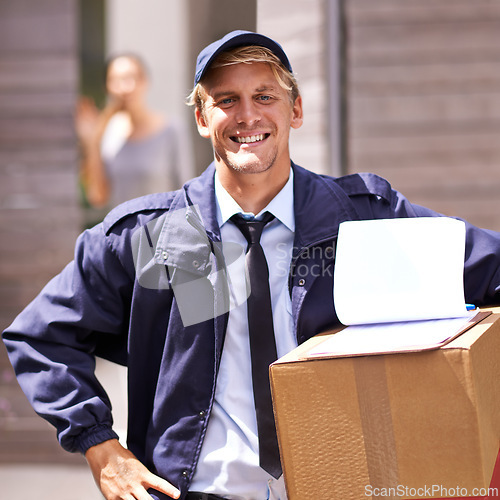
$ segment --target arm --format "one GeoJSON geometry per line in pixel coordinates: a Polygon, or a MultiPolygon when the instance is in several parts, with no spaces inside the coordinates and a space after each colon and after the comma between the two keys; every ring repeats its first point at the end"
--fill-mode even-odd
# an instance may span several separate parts
{"type": "MultiPolygon", "coordinates": [[[[116,436],[112,429],[112,417],[109,399],[94,374],[96,350],[104,339],[118,346],[126,343],[128,320],[127,312],[133,277],[124,267],[109,246],[101,226],[97,226],[93,230],[85,232],[78,240],[74,261],[49,283],[39,295],[15,320],[3,335],[10,359],[15,369],[20,385],[37,413],[56,427],[61,445],[67,450],[84,452],[89,447],[116,436]]],[[[122,352],[118,361],[126,363],[126,353],[122,352]]]]}
{"type": "Polygon", "coordinates": [[[118,110],[118,103],[111,103],[106,106],[102,112],[99,111],[92,100],[83,96],[77,103],[75,118],[75,126],[81,149],[81,159],[80,170],[82,183],[88,202],[95,207],[102,207],[108,202],[110,189],[101,155],[101,141],[107,126],[111,118],[118,110]]]}
{"type": "MultiPolygon", "coordinates": [[[[464,288],[466,302],[472,303],[478,306],[500,304],[500,233],[491,230],[479,228],[464,220],[466,227],[466,244],[464,260],[464,288]]],[[[439,217],[444,215],[427,208],[412,204],[399,192],[393,191],[391,207],[391,213],[386,217],[439,217]]]]}
{"type": "Polygon", "coordinates": [[[112,236],[107,236],[102,224],[81,234],[77,243],[74,261],[66,267],[60,275],[54,278],[3,334],[5,343],[20,384],[36,411],[56,427],[60,443],[66,450],[84,453],[96,481],[107,499],[151,499],[145,490],[152,488],[178,499],[179,492],[164,480],[149,472],[130,451],[120,445],[113,430],[110,403],[104,391],[94,375],[95,354],[105,342],[108,347],[114,344],[113,357],[120,363],[126,363],[126,350],[115,349],[126,346],[131,296],[134,278],[134,267],[125,230],[111,242],[112,236]]]}
{"type": "MultiPolygon", "coordinates": [[[[500,303],[500,233],[485,229],[481,229],[465,221],[466,227],[466,244],[464,266],[464,288],[467,302],[480,306],[500,303]]],[[[358,214],[361,219],[373,219],[419,217],[440,217],[444,215],[432,210],[409,202],[407,198],[397,191],[393,189],[387,181],[373,174],[362,173],[346,176],[337,180],[342,187],[351,197],[355,203],[358,214]]]]}
{"type": "Polygon", "coordinates": [[[92,447],[87,450],[85,457],[89,465],[95,480],[106,500],[117,500],[133,498],[140,500],[147,500],[153,498],[147,493],[147,489],[153,489],[176,499],[180,497],[180,491],[165,480],[153,474],[128,450],[122,447],[116,439],[112,439],[92,447]]]}

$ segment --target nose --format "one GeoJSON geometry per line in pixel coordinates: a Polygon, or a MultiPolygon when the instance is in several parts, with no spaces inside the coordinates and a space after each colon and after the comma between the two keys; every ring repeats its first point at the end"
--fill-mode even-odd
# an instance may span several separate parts
{"type": "Polygon", "coordinates": [[[119,92],[124,95],[129,94],[133,92],[136,86],[135,81],[132,79],[124,79],[120,81],[119,86],[119,92]]]}
{"type": "Polygon", "coordinates": [[[243,124],[252,125],[258,122],[261,118],[260,111],[256,102],[251,98],[240,98],[238,105],[238,111],[236,116],[237,122],[243,124]]]}
{"type": "Polygon", "coordinates": [[[128,78],[118,78],[110,81],[108,87],[110,92],[118,96],[124,97],[134,92],[136,87],[136,83],[134,79],[128,78]]]}

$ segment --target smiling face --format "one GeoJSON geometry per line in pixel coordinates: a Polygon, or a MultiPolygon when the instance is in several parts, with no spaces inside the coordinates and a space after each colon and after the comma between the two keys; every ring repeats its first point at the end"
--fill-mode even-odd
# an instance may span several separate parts
{"type": "Polygon", "coordinates": [[[280,85],[269,64],[261,62],[247,64],[243,63],[215,68],[208,74],[203,84],[205,95],[203,109],[196,109],[196,119],[199,132],[203,137],[210,138],[213,146],[217,170],[224,175],[240,176],[244,174],[256,174],[273,171],[281,177],[288,176],[290,160],[288,143],[290,128],[299,128],[302,123],[302,107],[300,95],[292,104],[289,92],[280,85]]]}

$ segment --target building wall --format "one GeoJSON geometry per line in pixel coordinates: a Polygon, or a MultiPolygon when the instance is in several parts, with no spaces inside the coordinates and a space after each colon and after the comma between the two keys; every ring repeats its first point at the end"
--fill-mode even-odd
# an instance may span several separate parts
{"type": "MultiPolygon", "coordinates": [[[[77,0],[46,0],[42,3],[34,0],[2,0],[0,6],[0,330],[4,329],[52,276],[59,272],[72,257],[74,244],[80,225],[77,188],[77,150],[73,130],[73,112],[78,83],[76,31],[77,0]]],[[[44,462],[48,459],[68,463],[83,458],[70,456],[57,445],[53,428],[35,414],[17,385],[3,343],[0,343],[0,462],[14,463],[20,461],[44,462]]]]}
{"type": "Polygon", "coordinates": [[[500,213],[495,208],[499,201],[500,185],[500,144],[497,138],[500,128],[500,3],[483,0],[472,2],[465,0],[378,0],[258,0],[258,29],[282,42],[291,59],[301,85],[304,99],[305,121],[301,130],[292,132],[292,159],[312,170],[334,174],[369,171],[382,175],[413,201],[449,215],[464,217],[477,225],[500,230],[500,213]],[[341,15],[338,23],[331,14],[334,9],[341,15]],[[337,42],[342,43],[342,52],[337,54],[337,42]]]}
{"type": "Polygon", "coordinates": [[[173,116],[186,118],[188,110],[184,103],[191,80],[187,56],[189,33],[186,29],[188,12],[186,0],[140,0],[106,0],[106,49],[108,54],[128,50],[138,52],[146,61],[152,74],[149,101],[151,106],[173,116]]]}
{"type": "Polygon", "coordinates": [[[396,0],[345,0],[346,45],[347,149],[349,171],[373,171],[387,178],[414,202],[433,208],[448,215],[463,217],[477,225],[500,230],[500,213],[497,207],[500,199],[500,27],[500,3],[487,0],[407,0],[403,2],[396,0]]]}

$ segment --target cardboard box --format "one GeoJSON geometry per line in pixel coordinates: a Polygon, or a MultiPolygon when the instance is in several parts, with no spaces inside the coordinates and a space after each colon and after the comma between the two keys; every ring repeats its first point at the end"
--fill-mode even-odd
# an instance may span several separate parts
{"type": "Polygon", "coordinates": [[[404,498],[429,498],[484,497],[491,483],[500,441],[500,307],[491,315],[442,348],[423,352],[306,360],[302,359],[305,353],[324,339],[324,335],[316,336],[273,364],[270,371],[278,434],[289,500],[404,498]]]}

